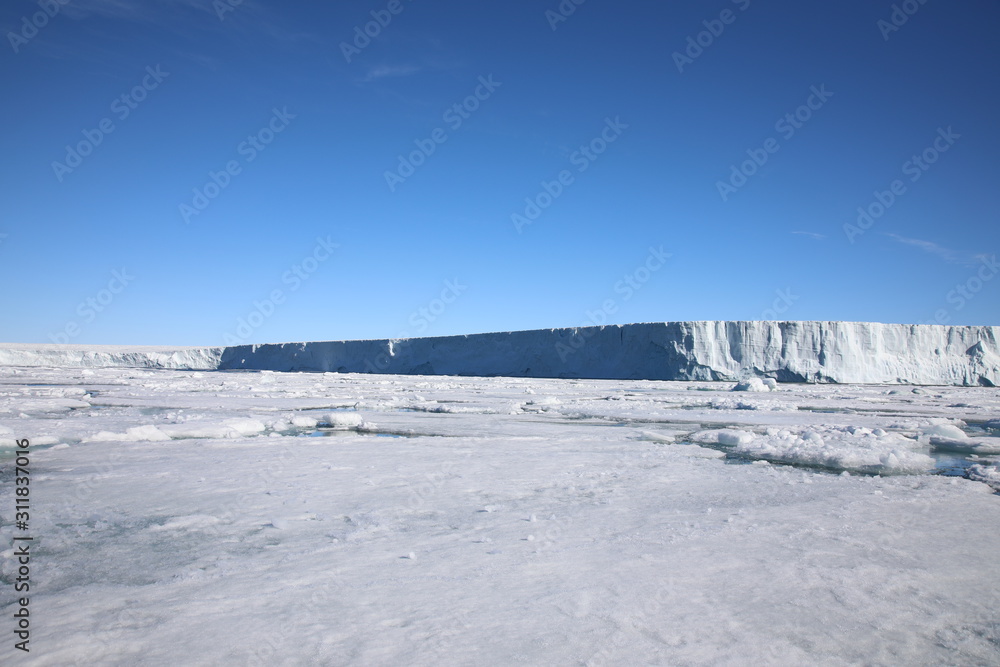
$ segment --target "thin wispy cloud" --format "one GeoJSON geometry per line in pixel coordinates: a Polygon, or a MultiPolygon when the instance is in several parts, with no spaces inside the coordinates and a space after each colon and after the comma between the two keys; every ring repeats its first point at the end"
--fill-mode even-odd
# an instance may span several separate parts
{"type": "Polygon", "coordinates": [[[364,82],[370,82],[389,77],[401,77],[410,75],[420,71],[419,67],[411,65],[402,65],[398,66],[378,66],[370,69],[362,80],[364,82]]]}
{"type": "Polygon", "coordinates": [[[805,236],[812,239],[822,241],[820,240],[825,240],[828,236],[821,234],[812,232],[800,231],[791,231],[792,234],[805,236]]]}
{"type": "Polygon", "coordinates": [[[211,4],[194,0],[159,0],[142,2],[135,0],[75,0],[64,7],[63,12],[71,18],[80,19],[95,15],[103,17],[136,22],[150,22],[158,20],[161,16],[163,10],[172,10],[182,6],[211,13],[211,4]]]}
{"type": "Polygon", "coordinates": [[[325,40],[310,32],[286,29],[280,19],[280,12],[275,12],[266,4],[257,0],[245,0],[235,5],[223,0],[218,3],[207,0],[74,0],[61,10],[66,16],[91,33],[94,40],[104,40],[115,31],[114,22],[132,23],[147,28],[154,27],[173,36],[186,39],[196,36],[200,39],[214,39],[220,35],[250,43],[256,43],[263,37],[286,48],[301,49],[303,45],[322,46],[325,40]],[[86,21],[95,18],[103,21],[86,21]]]}
{"type": "Polygon", "coordinates": [[[925,252],[936,256],[948,263],[967,265],[975,263],[977,256],[967,256],[954,250],[930,241],[906,237],[892,233],[884,233],[884,235],[901,244],[917,248],[925,252]]]}

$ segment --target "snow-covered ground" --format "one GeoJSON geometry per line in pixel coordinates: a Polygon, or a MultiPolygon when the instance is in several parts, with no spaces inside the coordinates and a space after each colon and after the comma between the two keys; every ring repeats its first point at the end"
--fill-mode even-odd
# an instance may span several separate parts
{"type": "Polygon", "coordinates": [[[753,384],[755,391],[732,392],[733,383],[531,379],[115,369],[0,368],[0,514],[2,663],[12,658],[15,599],[13,446],[18,438],[31,439],[31,650],[10,665],[488,665],[1000,664],[1000,421],[1000,394],[996,388],[753,384]]]}

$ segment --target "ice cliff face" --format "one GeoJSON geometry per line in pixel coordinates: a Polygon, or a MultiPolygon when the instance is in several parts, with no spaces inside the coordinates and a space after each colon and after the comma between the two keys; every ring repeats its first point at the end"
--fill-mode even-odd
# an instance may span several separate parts
{"type": "Polygon", "coordinates": [[[688,380],[730,380],[765,374],[783,382],[808,381],[851,383],[901,383],[993,386],[1000,383],[1000,356],[997,343],[1000,328],[836,322],[738,322],[706,321],[620,325],[569,329],[540,330],[389,341],[355,341],[230,347],[223,354],[221,368],[459,375],[491,375],[529,377],[688,380]]]}
{"type": "Polygon", "coordinates": [[[916,325],[837,322],[738,322],[706,321],[620,325],[566,329],[539,330],[414,339],[324,342],[168,350],[157,348],[93,348],[79,350],[65,346],[0,346],[0,365],[96,366],[105,365],[177,368],[352,372],[443,375],[674,380],[735,380],[753,376],[768,376],[784,382],[895,383],[994,386],[1000,383],[1000,327],[916,325]]]}
{"type": "Polygon", "coordinates": [[[86,346],[59,345],[0,344],[0,366],[91,367],[122,367],[202,370],[214,370],[218,368],[224,348],[191,348],[150,347],[86,346]]]}

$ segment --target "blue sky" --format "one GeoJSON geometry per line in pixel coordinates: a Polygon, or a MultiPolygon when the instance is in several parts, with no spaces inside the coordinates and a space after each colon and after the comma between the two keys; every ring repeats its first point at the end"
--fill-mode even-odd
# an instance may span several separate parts
{"type": "Polygon", "coordinates": [[[633,322],[711,319],[865,320],[914,323],[999,324],[997,189],[1000,7],[990,1],[899,3],[852,0],[835,3],[770,2],[520,1],[277,2],[222,0],[17,0],[0,8],[3,142],[0,170],[0,341],[187,345],[395,337],[633,322]]]}

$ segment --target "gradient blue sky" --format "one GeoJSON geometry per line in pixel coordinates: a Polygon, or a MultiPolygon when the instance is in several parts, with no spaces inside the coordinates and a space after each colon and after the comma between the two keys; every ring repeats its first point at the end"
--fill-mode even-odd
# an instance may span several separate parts
{"type": "Polygon", "coordinates": [[[0,8],[3,152],[0,168],[0,341],[193,345],[434,335],[583,325],[605,320],[613,323],[707,319],[861,320],[999,325],[1000,283],[987,259],[998,251],[1000,6],[991,1],[927,2],[886,38],[878,22],[892,19],[891,1],[585,2],[552,28],[559,1],[406,1],[375,39],[347,62],[341,46],[390,2],[280,2],[246,0],[219,18],[219,0],[71,0],[34,33],[25,27],[40,5],[18,0],[0,8]],[[393,192],[384,175],[440,127],[447,139],[393,192]],[[205,209],[186,223],[179,208],[232,160],[240,171],[205,209]],[[852,244],[844,228],[897,179],[906,191],[852,244]],[[511,218],[565,169],[573,179],[532,224],[517,231],[511,218]],[[724,202],[717,184],[772,137],[779,149],[724,202]],[[115,127],[72,172],[56,175],[54,166],[106,118],[115,127]],[[726,9],[732,22],[680,72],[674,57],[726,9]],[[491,76],[500,84],[456,130],[444,114],[491,76]],[[251,162],[240,144],[269,124],[275,108],[295,116],[251,162]],[[959,136],[915,182],[904,163],[933,145],[941,127],[959,136]],[[791,137],[775,123],[808,101],[814,86],[833,93],[791,137]],[[592,163],[575,152],[600,136],[608,118],[628,126],[592,163]],[[156,67],[169,74],[124,118],[120,101],[156,67]],[[339,246],[327,261],[310,263],[319,237],[339,246]],[[650,247],[672,254],[662,267],[648,272],[650,247]],[[313,271],[304,282],[288,272],[303,263],[313,271]],[[278,289],[282,298],[272,309],[265,301],[278,289]],[[127,285],[112,281],[124,268],[127,285]]]}

